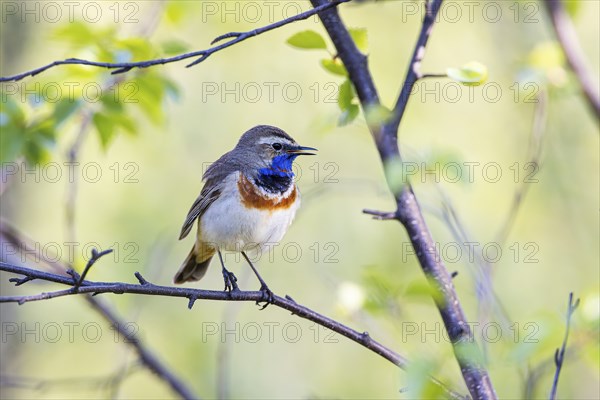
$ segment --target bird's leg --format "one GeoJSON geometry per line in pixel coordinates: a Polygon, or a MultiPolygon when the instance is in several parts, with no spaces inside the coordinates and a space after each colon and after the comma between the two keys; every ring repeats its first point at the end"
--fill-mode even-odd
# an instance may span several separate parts
{"type": "MultiPolygon", "coordinates": [[[[261,309],[262,310],[268,306],[268,305],[273,303],[274,299],[274,293],[270,290],[265,282],[259,274],[254,266],[244,251],[241,251],[242,254],[254,272],[258,279],[261,284],[260,290],[263,294],[264,300],[263,299],[264,304],[261,309]]],[[[255,304],[260,305],[258,300],[255,304]]]]}
{"type": "Polygon", "coordinates": [[[234,274],[226,269],[224,263],[222,255],[220,251],[218,251],[218,255],[222,266],[222,272],[224,280],[225,287],[224,290],[230,292],[239,290],[239,288],[237,284],[237,279],[234,274]]]}

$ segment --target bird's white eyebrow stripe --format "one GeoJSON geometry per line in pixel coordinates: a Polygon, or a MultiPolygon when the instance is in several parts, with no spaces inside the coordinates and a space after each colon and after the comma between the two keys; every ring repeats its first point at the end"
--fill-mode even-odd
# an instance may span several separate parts
{"type": "Polygon", "coordinates": [[[265,137],[260,139],[259,142],[261,144],[265,143],[269,143],[273,142],[273,139],[278,139],[279,142],[289,144],[293,144],[293,142],[285,138],[278,136],[268,136],[270,137],[265,137]]]}

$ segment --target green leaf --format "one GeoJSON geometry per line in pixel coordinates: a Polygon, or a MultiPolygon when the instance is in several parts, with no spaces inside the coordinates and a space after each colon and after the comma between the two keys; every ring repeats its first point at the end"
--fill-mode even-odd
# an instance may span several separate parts
{"type": "Polygon", "coordinates": [[[366,28],[349,28],[349,32],[354,42],[359,50],[365,54],[368,50],[368,41],[367,32],[366,28]]]}
{"type": "Polygon", "coordinates": [[[87,46],[93,44],[95,41],[95,37],[90,25],[79,21],[73,21],[68,24],[62,24],[52,31],[52,38],[56,40],[68,42],[74,47],[78,48],[87,46]]]}
{"type": "MultiPolygon", "coordinates": [[[[131,53],[131,58],[137,60],[143,60],[152,58],[157,56],[156,50],[154,48],[147,39],[139,37],[128,37],[130,38],[122,39],[117,41],[114,46],[116,50],[125,50],[131,53]]],[[[117,56],[119,52],[114,51],[117,56]]],[[[119,58],[112,56],[116,59],[119,58]]],[[[129,61],[125,59],[124,61],[129,61]]]]}
{"type": "Polygon", "coordinates": [[[127,133],[133,135],[137,134],[137,127],[134,121],[130,116],[123,114],[112,114],[110,115],[114,122],[118,127],[123,129],[127,133]]]}
{"type": "Polygon", "coordinates": [[[133,119],[123,113],[112,113],[98,112],[94,114],[92,121],[98,132],[103,149],[106,150],[114,138],[116,137],[120,130],[124,131],[131,134],[137,134],[137,127],[133,119]]]}
{"type": "Polygon", "coordinates": [[[89,24],[78,21],[74,21],[67,24],[60,24],[52,33],[52,38],[56,40],[67,42],[75,49],[80,49],[85,47],[98,45],[100,47],[105,43],[112,41],[117,31],[112,27],[99,29],[95,27],[95,24],[89,24]]]}
{"type": "Polygon", "coordinates": [[[49,160],[51,155],[49,151],[45,148],[42,142],[33,137],[25,141],[23,149],[23,154],[27,162],[31,164],[40,164],[45,162],[49,160]]]}
{"type": "Polygon", "coordinates": [[[112,119],[106,114],[98,112],[94,114],[92,121],[97,130],[103,149],[106,150],[109,144],[115,136],[116,132],[116,126],[112,119]]]}
{"type": "Polygon", "coordinates": [[[25,127],[25,115],[23,110],[20,104],[14,100],[11,96],[3,92],[0,92],[0,95],[5,101],[0,102],[0,113],[5,114],[8,118],[8,120],[3,120],[0,126],[5,126],[8,122],[16,126],[25,127]]]}
{"type": "Polygon", "coordinates": [[[407,398],[415,398],[442,399],[447,398],[447,395],[439,385],[432,382],[430,376],[439,376],[440,362],[433,359],[422,358],[412,362],[406,371],[406,382],[409,382],[403,395],[407,398]]]}
{"type": "Polygon", "coordinates": [[[78,108],[79,102],[73,99],[69,98],[62,98],[55,106],[53,112],[54,121],[57,126],[64,122],[68,117],[72,115],[74,111],[78,108]]]}
{"type": "Polygon", "coordinates": [[[35,122],[25,130],[24,135],[25,137],[23,150],[23,154],[28,162],[32,164],[38,164],[46,162],[51,158],[50,148],[54,146],[56,134],[54,123],[52,119],[45,119],[40,121],[35,122]]]}
{"type": "Polygon", "coordinates": [[[138,85],[139,90],[138,101],[136,104],[154,124],[159,125],[164,122],[163,98],[167,87],[164,79],[155,73],[147,73],[139,76],[135,81],[138,85]]]}
{"type": "Polygon", "coordinates": [[[348,74],[345,67],[342,62],[342,61],[336,58],[337,59],[322,59],[321,62],[322,67],[331,73],[335,75],[344,76],[348,76],[348,74]]]}
{"type": "Polygon", "coordinates": [[[357,116],[359,112],[359,108],[357,105],[353,104],[343,111],[339,118],[338,123],[339,126],[344,126],[352,122],[357,116]]]}
{"type": "Polygon", "coordinates": [[[45,119],[33,124],[28,129],[28,135],[36,140],[42,141],[48,144],[53,144],[55,141],[56,132],[55,129],[55,122],[51,119],[45,119]]]}
{"type": "Polygon", "coordinates": [[[4,101],[0,102],[0,162],[4,163],[16,160],[23,152],[25,141],[25,115],[19,104],[10,96],[0,91],[0,95],[4,101]]]}
{"type": "Polygon", "coordinates": [[[447,73],[448,77],[466,86],[477,86],[483,83],[487,78],[488,72],[486,66],[478,62],[470,62],[459,68],[448,68],[447,73]]]}
{"type": "Polygon", "coordinates": [[[288,38],[286,42],[290,45],[297,48],[302,49],[327,49],[326,43],[322,36],[318,33],[314,31],[310,30],[299,32],[288,38]]]}
{"type": "Polygon", "coordinates": [[[407,174],[405,169],[405,165],[400,158],[394,158],[387,160],[384,164],[384,171],[388,185],[393,192],[394,193],[399,193],[408,182],[407,174]]]}
{"type": "Polygon", "coordinates": [[[100,98],[100,103],[104,106],[105,110],[113,112],[119,112],[123,111],[122,94],[121,95],[122,86],[118,87],[115,87],[114,90],[108,90],[104,92],[100,98]]]}
{"type": "Polygon", "coordinates": [[[176,40],[171,40],[161,44],[161,47],[164,54],[170,55],[179,54],[183,53],[187,51],[189,47],[187,44],[182,41],[176,40]]]}
{"type": "Polygon", "coordinates": [[[6,114],[0,112],[0,128],[1,132],[0,137],[0,162],[5,163],[14,161],[22,154],[25,141],[25,137],[22,131],[17,128],[17,126],[9,122],[5,122],[6,114]]]}
{"type": "Polygon", "coordinates": [[[352,84],[347,78],[343,83],[339,85],[338,98],[338,105],[342,112],[340,116],[338,121],[338,125],[343,126],[348,124],[352,122],[357,116],[359,112],[359,105],[352,103],[355,97],[355,93],[352,84]]]}
{"type": "Polygon", "coordinates": [[[355,96],[353,88],[351,83],[347,78],[343,83],[339,85],[338,98],[338,104],[339,108],[343,111],[347,109],[352,105],[352,101],[355,96]]]}
{"type": "Polygon", "coordinates": [[[420,279],[410,282],[405,291],[403,295],[410,299],[416,298],[427,302],[431,300],[431,298],[434,293],[427,281],[420,279]]]}
{"type": "Polygon", "coordinates": [[[372,106],[368,107],[365,111],[365,117],[367,122],[369,126],[379,126],[383,124],[388,121],[388,119],[392,116],[392,112],[387,107],[380,105],[372,106]]]}

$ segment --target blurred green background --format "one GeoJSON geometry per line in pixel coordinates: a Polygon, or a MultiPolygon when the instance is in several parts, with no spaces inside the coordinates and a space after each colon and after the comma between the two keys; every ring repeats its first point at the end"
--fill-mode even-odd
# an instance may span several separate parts
{"type": "MultiPolygon", "coordinates": [[[[82,268],[92,247],[115,249],[92,269],[89,280],[136,282],[133,273],[138,270],[151,282],[168,286],[193,242],[176,240],[184,217],[201,188],[201,176],[208,164],[233,147],[243,132],[258,123],[280,126],[301,144],[319,148],[318,157],[299,159],[296,168],[304,205],[281,244],[257,262],[262,275],[277,295],[290,294],[296,301],[370,335],[415,362],[408,373],[352,342],[272,306],[260,312],[254,304],[198,301],[190,312],[186,300],[163,297],[103,295],[141,339],[202,398],[417,398],[441,396],[426,381],[429,373],[466,394],[459,370],[407,238],[399,223],[375,221],[361,213],[364,208],[392,210],[395,205],[386,185],[380,160],[362,114],[346,125],[339,125],[338,87],[345,79],[321,67],[321,59],[332,59],[335,51],[316,17],[255,37],[215,54],[197,66],[185,69],[186,61],[113,76],[101,69],[65,65],[19,82],[2,84],[2,171],[1,218],[33,239],[38,252],[82,268]],[[328,50],[300,50],[285,43],[291,35],[311,29],[325,36],[328,50]],[[74,225],[69,226],[67,212],[73,186],[68,172],[75,174],[76,188],[74,225]],[[78,143],[78,166],[67,167],[73,143],[78,143]]],[[[599,179],[598,122],[588,108],[555,40],[543,3],[530,1],[449,2],[443,7],[429,43],[422,71],[437,74],[475,60],[488,67],[488,82],[472,88],[444,78],[418,82],[400,129],[401,154],[417,171],[409,175],[448,270],[459,272],[454,282],[500,398],[547,397],[552,383],[554,350],[562,343],[568,292],[582,299],[575,315],[558,393],[563,398],[599,398],[599,179]],[[502,234],[516,194],[526,192],[506,236],[502,234]],[[483,284],[488,275],[495,295],[483,284]]],[[[251,30],[310,8],[309,2],[128,2],[22,3],[2,1],[1,76],[69,57],[106,61],[142,60],[206,48],[214,37],[227,32],[251,30]]],[[[174,398],[166,385],[136,363],[136,354],[82,298],[67,297],[22,305],[2,304],[1,398],[174,398]],[[118,385],[109,383],[113,376],[126,377],[118,385]]],[[[393,107],[422,19],[422,3],[409,1],[364,2],[339,7],[347,27],[367,29],[369,64],[384,105],[393,107]]],[[[588,62],[597,80],[600,63],[598,1],[575,1],[567,4],[588,62]]],[[[240,280],[241,289],[255,290],[260,286],[240,259],[228,254],[225,261],[240,280]]],[[[34,282],[15,288],[2,273],[2,296],[55,290],[53,285],[34,282]]],[[[215,260],[205,279],[192,287],[220,290],[223,280],[215,260]]],[[[25,260],[3,241],[2,259],[17,263],[25,260]]]]}

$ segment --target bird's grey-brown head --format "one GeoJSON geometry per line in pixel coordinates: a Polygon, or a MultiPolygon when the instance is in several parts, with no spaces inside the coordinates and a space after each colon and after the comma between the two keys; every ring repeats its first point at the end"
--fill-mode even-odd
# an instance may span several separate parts
{"type": "Polygon", "coordinates": [[[234,151],[245,158],[246,172],[256,178],[265,177],[282,177],[293,178],[292,164],[296,157],[300,155],[314,155],[315,148],[309,147],[301,146],[290,136],[282,130],[276,127],[265,125],[259,125],[245,132],[240,139],[234,151]]]}

